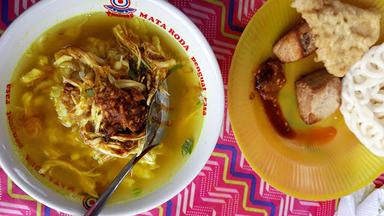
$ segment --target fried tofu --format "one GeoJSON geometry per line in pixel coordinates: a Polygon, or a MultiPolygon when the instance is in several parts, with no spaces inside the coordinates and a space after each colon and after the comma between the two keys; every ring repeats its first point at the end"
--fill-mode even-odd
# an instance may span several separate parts
{"type": "Polygon", "coordinates": [[[312,34],[309,25],[304,22],[297,26],[280,39],[273,47],[273,52],[277,57],[281,61],[285,63],[295,62],[311,54],[316,50],[314,38],[312,34]]]}
{"type": "Polygon", "coordinates": [[[342,86],[340,78],[330,74],[325,70],[321,70],[306,75],[296,81],[296,93],[299,111],[301,117],[303,121],[307,124],[314,124],[329,116],[335,112],[339,108],[341,104],[341,90],[342,86]]]}

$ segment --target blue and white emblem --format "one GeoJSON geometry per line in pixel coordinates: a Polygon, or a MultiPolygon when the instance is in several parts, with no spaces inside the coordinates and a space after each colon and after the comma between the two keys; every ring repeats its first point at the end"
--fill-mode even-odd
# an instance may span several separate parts
{"type": "Polygon", "coordinates": [[[131,3],[130,0],[110,0],[111,5],[104,5],[104,6],[110,13],[124,15],[130,15],[136,11],[136,9],[132,8],[130,8],[131,3]]]}

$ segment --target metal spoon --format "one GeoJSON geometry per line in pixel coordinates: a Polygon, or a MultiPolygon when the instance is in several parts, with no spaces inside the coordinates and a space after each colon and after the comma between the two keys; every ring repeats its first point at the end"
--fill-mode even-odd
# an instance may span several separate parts
{"type": "MultiPolygon", "coordinates": [[[[151,103],[149,111],[148,118],[146,124],[146,139],[144,145],[143,150],[140,155],[134,155],[132,159],[125,166],[115,178],[108,188],[105,190],[98,200],[83,216],[95,216],[99,214],[108,200],[134,166],[140,159],[152,149],[160,144],[160,142],[164,134],[164,126],[160,123],[168,120],[168,111],[162,108],[168,107],[169,103],[169,96],[167,92],[161,90],[156,92],[151,103]]],[[[166,90],[167,88],[166,84],[164,81],[160,88],[166,90]]]]}

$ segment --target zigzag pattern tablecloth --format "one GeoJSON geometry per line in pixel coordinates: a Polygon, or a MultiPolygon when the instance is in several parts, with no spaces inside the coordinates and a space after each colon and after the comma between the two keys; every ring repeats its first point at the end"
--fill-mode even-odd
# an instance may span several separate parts
{"type": "MultiPolygon", "coordinates": [[[[318,202],[299,200],[284,194],[271,187],[256,174],[252,170],[242,155],[232,132],[228,114],[226,114],[222,132],[214,152],[204,168],[191,184],[175,197],[157,208],[141,215],[158,215],[190,215],[197,216],[210,215],[214,216],[251,215],[267,215],[280,216],[284,215],[297,216],[332,216],[335,211],[336,201],[318,202]]],[[[232,56],[241,33],[252,16],[263,3],[263,0],[225,0],[221,1],[211,0],[171,0],[170,2],[183,11],[202,31],[210,43],[220,64],[226,90],[227,91],[228,74],[232,56]]],[[[0,215],[9,215],[48,216],[65,215],[36,202],[22,191],[6,176],[0,168],[0,215]]],[[[0,29],[4,29],[19,15],[38,0],[0,0],[0,29]]]]}

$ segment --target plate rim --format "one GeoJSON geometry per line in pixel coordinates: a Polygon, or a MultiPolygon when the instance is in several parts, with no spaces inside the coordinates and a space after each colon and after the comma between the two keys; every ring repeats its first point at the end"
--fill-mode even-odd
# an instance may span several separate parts
{"type": "MultiPolygon", "coordinates": [[[[240,149],[245,158],[250,166],[256,174],[260,176],[264,180],[273,187],[287,195],[293,196],[293,197],[306,200],[319,201],[326,201],[338,199],[346,195],[348,195],[366,186],[370,183],[373,183],[375,179],[383,173],[384,169],[384,163],[381,170],[379,169],[371,176],[365,181],[362,181],[354,187],[349,189],[333,193],[329,193],[320,195],[306,193],[306,194],[287,188],[287,187],[276,182],[273,177],[270,177],[265,173],[255,164],[250,163],[248,159],[251,157],[249,151],[246,149],[247,145],[240,142],[239,134],[242,126],[236,125],[232,119],[236,119],[235,109],[234,104],[230,101],[237,100],[232,97],[231,90],[234,77],[234,65],[235,59],[240,55],[240,51],[239,47],[242,47],[243,44],[247,44],[245,35],[249,34],[253,25],[256,23],[265,8],[271,7],[272,2],[277,0],[269,0],[262,5],[253,16],[247,25],[242,34],[238,42],[232,59],[228,77],[228,111],[232,129],[237,142],[240,149]]],[[[286,0],[291,2],[293,0],[286,0]]],[[[384,18],[383,14],[381,19],[384,18]]],[[[383,2],[384,0],[378,0],[383,2]]]]}

